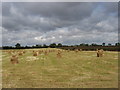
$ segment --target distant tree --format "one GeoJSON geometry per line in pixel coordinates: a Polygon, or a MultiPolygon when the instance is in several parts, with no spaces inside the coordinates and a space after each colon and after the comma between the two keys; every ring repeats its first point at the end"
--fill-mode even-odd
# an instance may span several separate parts
{"type": "Polygon", "coordinates": [[[93,43],[92,42],[91,46],[99,46],[97,44],[93,43]]]}
{"type": "Polygon", "coordinates": [[[36,45],[36,47],[39,47],[39,45],[36,45]]]}
{"type": "Polygon", "coordinates": [[[18,43],[14,46],[17,48],[21,48],[21,47],[20,43],[18,43]]]}
{"type": "Polygon", "coordinates": [[[59,42],[57,46],[59,47],[62,47],[62,44],[60,43],[59,42]]]}
{"type": "Polygon", "coordinates": [[[82,43],[82,44],[79,45],[81,46],[89,46],[89,44],[82,43]]]}
{"type": "Polygon", "coordinates": [[[105,43],[102,43],[102,46],[105,46],[105,43]]]}
{"type": "Polygon", "coordinates": [[[108,42],[108,46],[111,46],[113,44],[109,43],[108,42]]]}
{"type": "Polygon", "coordinates": [[[48,46],[45,44],[43,44],[43,48],[47,48],[48,46]]]}
{"type": "Polygon", "coordinates": [[[25,48],[29,48],[30,47],[26,45],[25,48]]]}
{"type": "Polygon", "coordinates": [[[3,49],[15,49],[11,46],[2,46],[3,49]]]}
{"type": "Polygon", "coordinates": [[[120,46],[120,43],[115,43],[115,46],[120,46]]]}
{"type": "Polygon", "coordinates": [[[39,48],[43,47],[41,46],[43,45],[39,45],[39,48]]]}
{"type": "Polygon", "coordinates": [[[81,46],[85,46],[85,44],[83,43],[81,44],[79,45],[81,46]]]}
{"type": "Polygon", "coordinates": [[[37,48],[41,48],[42,46],[37,44],[35,47],[37,48]]]}
{"type": "Polygon", "coordinates": [[[89,46],[89,44],[85,44],[85,46],[89,46]]]}
{"type": "Polygon", "coordinates": [[[56,43],[53,43],[49,45],[51,48],[55,48],[56,47],[56,43]]]}

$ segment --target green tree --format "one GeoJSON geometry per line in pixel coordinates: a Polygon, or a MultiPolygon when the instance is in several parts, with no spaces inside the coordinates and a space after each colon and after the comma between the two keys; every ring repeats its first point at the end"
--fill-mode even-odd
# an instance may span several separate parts
{"type": "Polygon", "coordinates": [[[115,43],[115,46],[120,46],[120,43],[115,43]]]}
{"type": "Polygon", "coordinates": [[[56,43],[54,43],[50,44],[51,49],[52,48],[55,48],[56,47],[56,43]]]}
{"type": "Polygon", "coordinates": [[[43,44],[43,48],[47,48],[48,46],[45,44],[43,44]]]}
{"type": "Polygon", "coordinates": [[[105,46],[105,43],[102,43],[102,46],[105,46]]]}
{"type": "Polygon", "coordinates": [[[81,44],[79,45],[81,46],[85,46],[85,44],[83,43],[81,44]]]}
{"type": "Polygon", "coordinates": [[[97,44],[96,43],[92,43],[91,46],[97,46],[97,44]]]}
{"type": "Polygon", "coordinates": [[[17,48],[21,48],[21,47],[20,43],[18,43],[14,46],[17,48]]]}
{"type": "Polygon", "coordinates": [[[111,46],[113,44],[109,43],[108,42],[108,46],[111,46]]]}
{"type": "Polygon", "coordinates": [[[62,47],[62,44],[60,43],[58,43],[58,47],[62,47]]]}

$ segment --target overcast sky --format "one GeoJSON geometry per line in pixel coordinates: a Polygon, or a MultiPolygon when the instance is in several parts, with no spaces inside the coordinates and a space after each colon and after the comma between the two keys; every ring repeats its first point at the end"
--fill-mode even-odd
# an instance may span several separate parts
{"type": "Polygon", "coordinates": [[[114,43],[118,42],[118,3],[116,2],[110,2],[96,3],[88,2],[90,3],[84,2],[75,2],[77,3],[69,2],[63,2],[65,3],[57,2],[59,3],[51,2],[44,2],[46,3],[38,2],[25,2],[11,3],[5,2],[3,3],[2,4],[2,35],[3,45],[15,45],[16,43],[20,43],[23,45],[27,45],[46,44],[55,43],[70,44],[91,43],[95,43],[100,44],[104,42],[107,43],[114,43]]]}

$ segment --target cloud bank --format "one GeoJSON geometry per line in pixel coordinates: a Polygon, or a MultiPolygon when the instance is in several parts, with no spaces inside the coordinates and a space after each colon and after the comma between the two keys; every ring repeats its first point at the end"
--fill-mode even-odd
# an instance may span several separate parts
{"type": "Polygon", "coordinates": [[[12,3],[8,2],[3,2],[2,5],[2,41],[3,45],[14,45],[19,42],[23,45],[45,44],[56,43],[69,44],[92,43],[96,43],[100,44],[104,42],[107,43],[113,43],[118,42],[118,3],[116,2],[92,2],[63,2],[44,2],[46,3],[40,2],[16,2],[12,3]]]}

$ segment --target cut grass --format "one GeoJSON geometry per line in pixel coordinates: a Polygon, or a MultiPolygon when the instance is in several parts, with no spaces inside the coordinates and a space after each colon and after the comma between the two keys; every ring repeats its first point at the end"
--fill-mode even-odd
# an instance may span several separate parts
{"type": "MultiPolygon", "coordinates": [[[[2,57],[2,70],[3,68],[2,77],[2,87],[5,88],[117,88],[118,86],[118,52],[113,52],[105,51],[103,57],[96,57],[96,52],[94,51],[84,51],[76,53],[77,52],[72,51],[68,52],[64,51],[62,53],[62,58],[57,58],[56,53],[57,55],[57,51],[48,53],[47,57],[43,54],[37,56],[33,56],[33,50],[31,49],[27,50],[26,48],[26,52],[24,55],[20,56],[19,57],[19,64],[14,65],[10,63],[10,59],[11,55],[4,51],[3,50],[2,57]]],[[[41,49],[35,49],[37,50],[41,50],[41,49]]],[[[46,50],[47,49],[43,49],[42,50],[46,50]]],[[[18,51],[20,50],[16,50],[14,51],[18,51]]]]}

